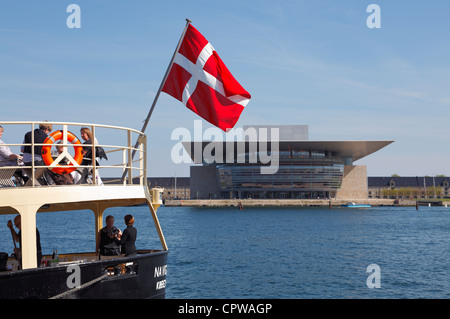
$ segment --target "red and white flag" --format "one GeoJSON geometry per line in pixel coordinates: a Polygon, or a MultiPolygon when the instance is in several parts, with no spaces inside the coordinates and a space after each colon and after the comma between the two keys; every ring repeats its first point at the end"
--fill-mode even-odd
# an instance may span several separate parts
{"type": "Polygon", "coordinates": [[[180,101],[187,107],[209,122],[225,131],[233,127],[238,120],[244,108],[250,100],[251,96],[236,80],[225,65],[212,46],[203,36],[199,31],[189,24],[184,37],[175,58],[168,76],[163,86],[162,91],[172,96],[180,101]]]}

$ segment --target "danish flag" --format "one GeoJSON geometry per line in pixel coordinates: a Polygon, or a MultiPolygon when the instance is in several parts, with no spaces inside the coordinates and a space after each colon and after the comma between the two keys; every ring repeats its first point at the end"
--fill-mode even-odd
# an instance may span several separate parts
{"type": "Polygon", "coordinates": [[[168,76],[163,86],[162,91],[181,101],[185,106],[212,124],[226,131],[234,126],[238,120],[244,108],[250,100],[251,96],[236,80],[230,72],[212,46],[199,31],[189,24],[184,37],[176,54],[168,76]]]}

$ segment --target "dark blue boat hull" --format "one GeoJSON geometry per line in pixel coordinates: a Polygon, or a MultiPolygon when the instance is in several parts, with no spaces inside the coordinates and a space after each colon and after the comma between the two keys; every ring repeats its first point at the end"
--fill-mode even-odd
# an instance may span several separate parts
{"type": "Polygon", "coordinates": [[[68,263],[53,267],[37,268],[18,271],[12,271],[0,272],[0,299],[28,299],[32,298],[45,299],[51,298],[78,299],[138,299],[165,298],[165,284],[167,269],[167,261],[168,251],[160,251],[158,252],[142,252],[134,256],[72,264],[68,263]],[[79,266],[80,281],[78,285],[72,288],[75,271],[68,267],[79,266]]]}

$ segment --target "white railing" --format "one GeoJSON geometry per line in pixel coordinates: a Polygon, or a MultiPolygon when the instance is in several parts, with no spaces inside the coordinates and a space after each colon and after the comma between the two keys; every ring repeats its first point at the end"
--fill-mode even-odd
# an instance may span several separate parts
{"type": "MultiPolygon", "coordinates": [[[[0,125],[3,129],[3,135],[0,139],[5,144],[0,144],[0,147],[7,147],[15,154],[23,155],[24,146],[31,147],[31,159],[35,158],[35,147],[47,146],[46,149],[53,148],[57,145],[62,147],[62,153],[53,155],[53,163],[43,164],[39,162],[39,166],[34,160],[26,166],[21,159],[16,163],[1,161],[5,159],[0,155],[0,187],[29,186],[33,187],[42,185],[45,180],[42,176],[54,176],[55,172],[62,168],[70,168],[74,170],[70,173],[73,179],[73,184],[91,184],[95,185],[112,183],[117,184],[130,185],[134,184],[145,185],[147,180],[146,169],[146,136],[141,132],[133,129],[122,127],[88,123],[55,122],[47,121],[3,121],[0,125]],[[34,130],[39,128],[40,124],[52,124],[52,132],[63,131],[62,140],[49,142],[51,144],[34,143],[34,130]],[[109,159],[101,161],[101,165],[97,164],[96,160],[89,159],[91,164],[83,165],[74,160],[75,147],[78,151],[82,146],[84,151],[91,148],[92,158],[97,158],[98,147],[102,147],[109,159]],[[94,138],[91,144],[84,144],[80,132],[80,128],[89,128],[94,138]],[[67,132],[72,132],[82,145],[75,144],[75,140],[71,143],[67,138],[67,132]],[[31,143],[24,143],[24,137],[27,132],[31,132],[31,143]],[[26,183],[21,182],[19,175],[25,176],[26,183]],[[69,164],[59,164],[64,157],[69,164]],[[103,142],[96,143],[96,139],[103,142]]],[[[52,184],[50,180],[48,184],[52,184]]]]}

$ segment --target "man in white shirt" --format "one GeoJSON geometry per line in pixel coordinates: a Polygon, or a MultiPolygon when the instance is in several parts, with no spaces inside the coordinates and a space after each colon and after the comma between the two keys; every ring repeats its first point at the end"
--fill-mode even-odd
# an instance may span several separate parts
{"type": "MultiPolygon", "coordinates": [[[[5,145],[5,143],[0,139],[0,167],[3,166],[19,166],[24,165],[22,161],[23,157],[21,155],[13,153],[9,147],[5,145]]],[[[24,174],[21,169],[17,169],[14,174],[16,185],[24,185],[28,178],[24,174]]],[[[4,128],[0,125],[0,138],[1,138],[4,132],[4,128]]]]}
{"type": "Polygon", "coordinates": [[[5,144],[1,139],[2,136],[4,132],[4,128],[0,125],[0,166],[15,166],[19,165],[18,163],[22,160],[22,156],[17,154],[12,153],[9,147],[4,145],[5,144]]]}

